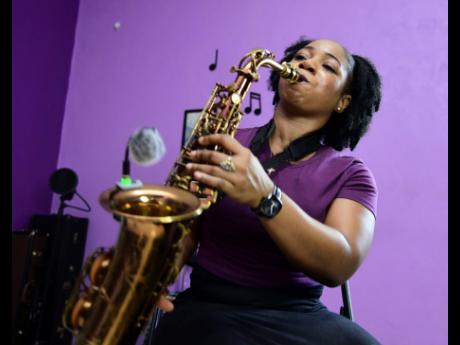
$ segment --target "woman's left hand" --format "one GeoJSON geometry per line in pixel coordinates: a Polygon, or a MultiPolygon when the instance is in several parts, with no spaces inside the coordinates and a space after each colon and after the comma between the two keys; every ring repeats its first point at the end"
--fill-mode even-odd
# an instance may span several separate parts
{"type": "Polygon", "coordinates": [[[211,187],[222,191],[228,196],[234,200],[254,208],[258,206],[262,198],[273,192],[274,184],[263,168],[260,162],[252,153],[249,149],[243,146],[235,139],[229,135],[219,134],[213,134],[199,138],[199,144],[205,146],[220,145],[228,154],[211,150],[200,150],[192,151],[189,156],[193,163],[189,163],[185,166],[189,172],[193,174],[194,179],[211,187]],[[221,165],[230,156],[233,163],[226,166],[232,166],[233,169],[224,170],[221,165]]]}

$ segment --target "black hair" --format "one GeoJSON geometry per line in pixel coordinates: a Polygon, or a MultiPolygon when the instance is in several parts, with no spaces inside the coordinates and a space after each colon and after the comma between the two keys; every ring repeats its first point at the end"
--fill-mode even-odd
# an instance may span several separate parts
{"type": "MultiPolygon", "coordinates": [[[[351,77],[348,81],[343,93],[351,95],[351,101],[344,111],[340,114],[334,112],[324,128],[324,143],[340,151],[347,147],[353,150],[367,131],[374,112],[378,111],[381,99],[381,82],[380,77],[371,61],[366,58],[356,55],[349,54],[349,58],[354,62],[351,77]]],[[[292,60],[297,52],[314,40],[301,37],[298,41],[286,48],[284,52],[284,56],[281,62],[288,62],[292,60]]],[[[279,101],[278,85],[280,76],[273,70],[270,75],[269,84],[269,89],[274,91],[273,105],[276,105],[279,101]]]]}

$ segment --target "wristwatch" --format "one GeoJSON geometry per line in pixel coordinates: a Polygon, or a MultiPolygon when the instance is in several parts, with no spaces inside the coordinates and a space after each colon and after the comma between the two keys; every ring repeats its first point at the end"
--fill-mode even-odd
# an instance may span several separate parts
{"type": "Polygon", "coordinates": [[[281,194],[281,190],[275,184],[273,192],[266,197],[262,199],[260,203],[256,208],[251,209],[258,215],[269,219],[275,217],[280,211],[282,207],[281,194]]]}

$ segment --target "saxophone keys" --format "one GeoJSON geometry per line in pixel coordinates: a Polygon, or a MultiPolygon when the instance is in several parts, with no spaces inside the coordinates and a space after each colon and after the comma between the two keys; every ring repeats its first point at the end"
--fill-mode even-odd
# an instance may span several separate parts
{"type": "Polygon", "coordinates": [[[211,205],[211,200],[208,199],[210,198],[206,198],[204,199],[200,199],[200,205],[202,209],[208,209],[211,205]]]}
{"type": "Polygon", "coordinates": [[[194,193],[198,193],[200,192],[200,188],[199,183],[198,181],[193,180],[191,181],[190,182],[190,186],[189,184],[190,190],[190,192],[194,193]]]}
{"type": "Polygon", "coordinates": [[[233,93],[231,96],[231,100],[233,104],[238,105],[241,103],[241,96],[237,93],[233,93]]]}
{"type": "Polygon", "coordinates": [[[110,263],[112,259],[113,255],[113,251],[105,252],[96,257],[90,269],[89,276],[91,283],[97,286],[101,285],[109,269],[110,263]]]}
{"type": "Polygon", "coordinates": [[[203,190],[203,194],[209,197],[211,197],[213,195],[214,191],[213,189],[206,187],[203,190]]]}
{"type": "Polygon", "coordinates": [[[86,316],[89,315],[89,310],[90,310],[92,306],[92,302],[88,300],[86,296],[81,298],[80,298],[77,302],[71,314],[71,321],[72,327],[74,330],[78,330],[82,329],[86,320],[86,316]]]}

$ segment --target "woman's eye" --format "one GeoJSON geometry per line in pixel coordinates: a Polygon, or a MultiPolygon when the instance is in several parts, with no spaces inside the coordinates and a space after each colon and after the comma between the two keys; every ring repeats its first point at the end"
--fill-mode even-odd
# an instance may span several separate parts
{"type": "Polygon", "coordinates": [[[293,58],[296,60],[305,60],[306,58],[304,56],[300,55],[297,55],[293,58]]]}
{"type": "Polygon", "coordinates": [[[325,69],[329,70],[331,72],[336,73],[335,69],[332,67],[328,65],[323,65],[325,69]]]}

